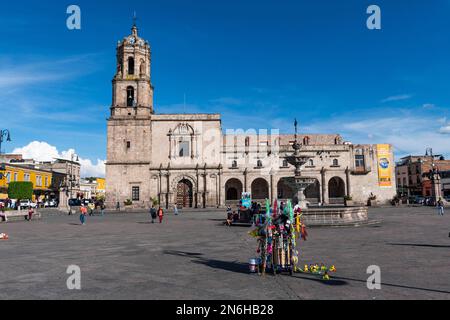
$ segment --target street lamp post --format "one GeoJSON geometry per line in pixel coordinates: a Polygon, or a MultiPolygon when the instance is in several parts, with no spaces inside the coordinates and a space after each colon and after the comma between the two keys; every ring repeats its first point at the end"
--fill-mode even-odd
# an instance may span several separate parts
{"type": "Polygon", "coordinates": [[[73,164],[75,160],[75,157],[77,162],[79,161],[79,159],[78,155],[74,154],[71,154],[71,159],[70,163],[69,176],[67,180],[69,185],[68,184],[69,189],[69,193],[67,201],[68,202],[67,204],[69,208],[69,215],[73,214],[72,213],[72,210],[70,205],[69,204],[69,200],[73,198],[73,187],[74,183],[76,180],[73,174],[73,164]]]}
{"type": "Polygon", "coordinates": [[[74,154],[71,154],[70,171],[70,180],[69,178],[70,186],[70,197],[73,198],[73,194],[72,192],[74,183],[76,182],[75,176],[73,174],[73,164],[75,160],[75,156],[76,158],[76,162],[80,161],[78,155],[74,154]]]}
{"type": "Polygon", "coordinates": [[[7,129],[3,129],[5,130],[0,130],[0,153],[1,155],[2,151],[1,147],[3,142],[5,137],[7,142],[11,142],[10,131],[7,129]]]}

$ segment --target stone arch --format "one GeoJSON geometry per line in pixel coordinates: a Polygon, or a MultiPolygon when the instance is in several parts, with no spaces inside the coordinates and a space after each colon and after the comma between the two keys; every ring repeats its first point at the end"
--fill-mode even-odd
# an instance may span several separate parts
{"type": "Polygon", "coordinates": [[[320,183],[318,179],[315,179],[315,183],[307,187],[304,193],[307,200],[308,201],[311,203],[316,203],[316,204],[320,202],[321,195],[320,194],[321,192],[320,183]]]}
{"type": "Polygon", "coordinates": [[[252,199],[258,200],[262,200],[269,199],[269,183],[263,178],[257,178],[252,181],[251,185],[251,189],[252,199]]]}
{"type": "Polygon", "coordinates": [[[329,180],[328,184],[329,202],[332,203],[339,203],[343,202],[345,195],[345,183],[343,179],[339,177],[335,176],[329,180]]]}
{"type": "Polygon", "coordinates": [[[296,195],[295,188],[295,182],[294,178],[290,177],[283,177],[278,181],[277,188],[277,198],[281,200],[293,200],[296,195]]]}
{"type": "Polygon", "coordinates": [[[135,103],[135,90],[133,86],[128,86],[126,90],[127,92],[126,98],[127,100],[127,107],[133,107],[135,103]]]}
{"type": "Polygon", "coordinates": [[[225,200],[228,201],[232,201],[239,200],[243,191],[243,184],[240,179],[235,178],[231,178],[226,181],[225,186],[225,200]]]}
{"type": "Polygon", "coordinates": [[[135,73],[135,61],[133,57],[128,57],[128,75],[134,75],[135,73]]]}
{"type": "Polygon", "coordinates": [[[192,176],[188,174],[183,174],[185,175],[179,174],[181,175],[177,175],[172,178],[170,187],[171,187],[172,192],[175,192],[177,188],[178,182],[184,179],[186,179],[190,181],[192,183],[193,187],[194,190],[198,190],[197,189],[196,179],[192,176]]]}
{"type": "Polygon", "coordinates": [[[186,208],[186,207],[191,208],[194,206],[194,187],[192,182],[188,179],[184,178],[177,183],[177,191],[175,200],[177,207],[186,208]]]}

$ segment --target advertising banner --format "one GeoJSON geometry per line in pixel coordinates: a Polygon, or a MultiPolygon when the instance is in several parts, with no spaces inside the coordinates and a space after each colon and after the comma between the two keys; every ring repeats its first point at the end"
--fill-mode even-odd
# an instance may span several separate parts
{"type": "Polygon", "coordinates": [[[392,187],[392,168],[393,164],[390,159],[391,158],[390,145],[388,144],[378,144],[377,147],[378,172],[379,182],[379,187],[392,187]]]}

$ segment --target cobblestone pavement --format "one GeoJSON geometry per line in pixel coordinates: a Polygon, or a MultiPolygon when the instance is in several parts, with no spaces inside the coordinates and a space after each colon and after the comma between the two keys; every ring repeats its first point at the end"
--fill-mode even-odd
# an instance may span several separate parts
{"type": "Polygon", "coordinates": [[[300,243],[301,263],[316,263],[336,264],[337,272],[331,281],[325,282],[309,275],[297,274],[292,277],[286,275],[274,277],[269,275],[263,278],[248,272],[247,260],[255,256],[256,242],[246,234],[250,228],[222,226],[223,212],[185,212],[178,216],[168,213],[162,224],[150,224],[147,213],[117,214],[89,217],[85,226],[79,225],[78,217],[44,213],[42,220],[29,222],[19,221],[0,225],[0,231],[9,234],[9,240],[0,241],[0,299],[232,299],[450,299],[450,213],[440,218],[434,208],[375,208],[370,210],[371,219],[380,220],[380,224],[358,227],[332,228],[310,228],[308,241],[300,243]],[[66,270],[69,265],[78,265],[81,269],[82,290],[68,291],[66,270]],[[381,269],[382,290],[368,290],[366,269],[371,265],[378,265],[381,269]]]}

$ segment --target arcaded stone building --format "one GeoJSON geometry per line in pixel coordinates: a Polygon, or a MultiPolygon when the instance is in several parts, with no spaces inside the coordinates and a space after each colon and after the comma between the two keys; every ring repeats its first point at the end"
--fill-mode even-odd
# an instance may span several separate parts
{"type": "MultiPolygon", "coordinates": [[[[113,207],[119,202],[122,208],[126,200],[132,200],[132,207],[148,207],[156,198],[163,207],[171,207],[175,204],[181,207],[216,207],[236,203],[244,191],[251,192],[253,199],[261,201],[265,199],[290,199],[295,197],[294,167],[286,160],[293,152],[294,135],[280,134],[276,131],[268,132],[257,130],[223,132],[220,114],[155,114],[153,102],[153,88],[151,80],[151,53],[149,43],[138,36],[138,28],[133,25],[132,34],[117,44],[117,67],[113,82],[113,98],[107,130],[106,198],[108,207],[113,207]]],[[[345,196],[351,196],[356,203],[366,203],[371,194],[376,196],[379,202],[385,202],[393,198],[396,193],[392,147],[386,145],[355,145],[345,142],[339,134],[300,134],[297,139],[302,145],[302,154],[310,157],[303,168],[302,174],[306,177],[315,178],[317,182],[305,191],[307,199],[312,203],[334,204],[343,202],[345,196]]]]}

